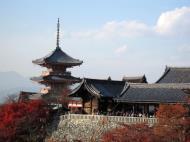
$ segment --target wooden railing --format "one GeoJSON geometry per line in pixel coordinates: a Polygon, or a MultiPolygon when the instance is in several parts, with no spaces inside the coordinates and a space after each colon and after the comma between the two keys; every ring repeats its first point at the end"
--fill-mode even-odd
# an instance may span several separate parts
{"type": "Polygon", "coordinates": [[[61,121],[68,119],[83,119],[98,120],[98,121],[101,120],[107,120],[109,122],[123,123],[128,124],[146,123],[150,125],[155,125],[153,124],[157,123],[157,119],[155,118],[139,117],[135,117],[119,116],[113,116],[97,115],[90,115],[74,114],[66,114],[68,115],[63,115],[60,117],[61,121]]]}

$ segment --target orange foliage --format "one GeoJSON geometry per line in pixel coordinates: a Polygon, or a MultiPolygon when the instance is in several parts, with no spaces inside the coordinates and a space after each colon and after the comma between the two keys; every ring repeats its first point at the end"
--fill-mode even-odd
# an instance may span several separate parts
{"type": "Polygon", "coordinates": [[[159,137],[164,137],[165,141],[185,141],[187,136],[188,136],[188,132],[187,132],[190,127],[189,128],[190,123],[188,115],[188,109],[182,105],[180,104],[176,104],[174,105],[160,105],[160,106],[157,112],[157,116],[159,123],[156,125],[154,130],[156,135],[161,136],[159,137]]]}

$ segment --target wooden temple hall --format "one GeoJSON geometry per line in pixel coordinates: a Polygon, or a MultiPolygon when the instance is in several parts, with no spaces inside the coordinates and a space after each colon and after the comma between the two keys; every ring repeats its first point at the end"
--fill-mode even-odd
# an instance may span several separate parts
{"type": "Polygon", "coordinates": [[[69,108],[70,113],[95,114],[123,115],[130,116],[154,116],[157,107],[161,104],[171,104],[180,103],[184,104],[187,103],[187,99],[190,95],[190,67],[166,67],[165,71],[161,77],[155,83],[151,84],[148,83],[145,75],[141,76],[134,77],[130,77],[124,76],[123,79],[117,81],[110,78],[106,79],[94,79],[74,77],[68,69],[80,65],[84,62],[74,58],[65,53],[61,48],[59,44],[59,30],[60,26],[58,18],[57,29],[57,39],[56,48],[51,53],[44,57],[39,59],[34,60],[33,63],[47,68],[47,70],[42,72],[41,76],[31,78],[32,80],[37,82],[46,86],[39,93],[25,92],[21,92],[19,99],[19,101],[25,101],[31,99],[43,99],[47,100],[51,104],[51,100],[55,104],[59,97],[64,95],[65,90],[70,90],[68,94],[65,97],[68,101],[65,107],[69,108]],[[74,88],[70,86],[75,86],[74,88]]]}

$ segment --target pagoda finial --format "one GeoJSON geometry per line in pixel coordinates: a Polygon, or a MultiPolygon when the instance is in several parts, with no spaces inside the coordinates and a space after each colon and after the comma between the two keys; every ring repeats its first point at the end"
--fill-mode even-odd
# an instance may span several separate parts
{"type": "Polygon", "coordinates": [[[56,48],[59,48],[59,30],[60,26],[59,22],[59,18],[58,17],[57,28],[57,39],[56,48]]]}

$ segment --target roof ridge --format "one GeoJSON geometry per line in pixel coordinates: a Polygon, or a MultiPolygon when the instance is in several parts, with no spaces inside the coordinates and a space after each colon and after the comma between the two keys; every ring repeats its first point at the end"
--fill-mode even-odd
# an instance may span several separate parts
{"type": "Polygon", "coordinates": [[[161,79],[163,79],[167,74],[170,70],[170,69],[167,65],[164,72],[162,75],[155,83],[159,83],[161,79]]]}
{"type": "Polygon", "coordinates": [[[83,78],[88,81],[88,80],[95,81],[109,82],[121,82],[121,83],[126,81],[116,80],[111,80],[103,79],[99,79],[87,78],[83,78]]]}
{"type": "Polygon", "coordinates": [[[100,93],[98,90],[93,88],[91,83],[91,86],[89,86],[89,84],[85,81],[84,80],[84,84],[85,86],[87,91],[92,93],[93,94],[98,96],[99,98],[101,94],[100,93]],[[98,92],[97,93],[97,91],[98,91],[98,92]]]}
{"type": "Polygon", "coordinates": [[[173,69],[190,69],[190,66],[167,66],[168,68],[173,69]]]}
{"type": "Polygon", "coordinates": [[[143,78],[147,76],[144,75],[142,76],[123,76],[123,78],[143,78]]]}
{"type": "Polygon", "coordinates": [[[190,89],[190,83],[155,83],[151,84],[137,83],[130,83],[130,85],[129,83],[130,87],[137,88],[161,88],[176,89],[190,89]]]}
{"type": "Polygon", "coordinates": [[[122,91],[121,91],[119,96],[121,97],[130,87],[130,84],[129,83],[125,83],[125,85],[123,87],[122,91]]]}
{"type": "Polygon", "coordinates": [[[84,83],[84,77],[82,80],[77,87],[76,87],[71,91],[69,95],[71,95],[78,91],[84,83]]]}

